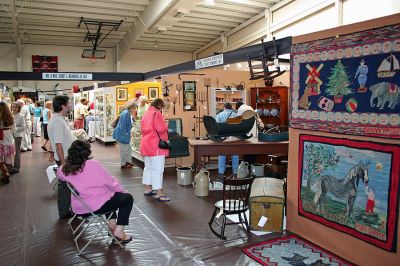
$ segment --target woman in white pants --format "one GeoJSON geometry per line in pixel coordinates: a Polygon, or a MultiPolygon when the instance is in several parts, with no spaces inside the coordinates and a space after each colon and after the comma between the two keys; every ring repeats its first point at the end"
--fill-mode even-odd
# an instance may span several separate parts
{"type": "Polygon", "coordinates": [[[39,101],[38,100],[35,104],[35,108],[33,109],[34,117],[33,132],[36,137],[41,137],[41,119],[43,110],[39,101]]]}
{"type": "Polygon", "coordinates": [[[163,180],[163,175],[165,163],[165,157],[169,155],[169,150],[159,148],[159,143],[160,139],[164,140],[168,140],[168,127],[161,111],[164,107],[164,103],[162,99],[157,98],[152,103],[149,109],[144,114],[141,121],[141,127],[142,137],[140,145],[140,151],[144,158],[145,167],[143,173],[143,183],[145,186],[144,196],[154,196],[155,199],[162,202],[167,202],[171,200],[164,193],[162,188],[163,180]]]}

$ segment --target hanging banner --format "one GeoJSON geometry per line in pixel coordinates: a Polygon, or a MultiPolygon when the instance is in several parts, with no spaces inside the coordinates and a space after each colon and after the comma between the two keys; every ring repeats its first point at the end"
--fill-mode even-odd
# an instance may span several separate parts
{"type": "Polygon", "coordinates": [[[195,69],[200,69],[215,66],[219,65],[223,65],[223,54],[218,54],[220,55],[217,55],[201,59],[197,60],[195,60],[195,69]]]}
{"type": "Polygon", "coordinates": [[[91,73],[42,73],[42,79],[45,80],[92,80],[93,76],[91,73]]]}

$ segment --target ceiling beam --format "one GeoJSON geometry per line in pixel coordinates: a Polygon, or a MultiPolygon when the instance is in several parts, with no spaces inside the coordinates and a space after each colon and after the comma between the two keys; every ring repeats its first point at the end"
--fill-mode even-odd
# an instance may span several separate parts
{"type": "Polygon", "coordinates": [[[128,52],[131,45],[136,41],[138,37],[146,31],[153,27],[156,22],[162,17],[177,0],[157,0],[152,2],[141,15],[138,19],[142,21],[137,21],[136,27],[132,27],[129,32],[128,31],[118,44],[119,51],[118,56],[118,61],[128,52]]]}
{"type": "Polygon", "coordinates": [[[225,21],[237,23],[243,23],[246,19],[242,17],[240,18],[226,16],[223,14],[208,14],[191,12],[189,14],[184,17],[189,18],[195,18],[208,19],[214,21],[218,20],[219,21],[225,21]]]}
{"type": "Polygon", "coordinates": [[[251,7],[241,6],[232,2],[227,3],[215,2],[216,3],[212,6],[208,6],[201,3],[199,6],[208,8],[209,9],[216,9],[228,11],[234,11],[244,13],[252,14],[256,14],[260,12],[260,8],[251,7]]]}
{"type": "MultiPolygon", "coordinates": [[[[115,13],[99,13],[93,12],[95,13],[89,13],[81,12],[78,10],[70,12],[59,10],[54,10],[48,11],[50,10],[30,9],[25,8],[20,11],[19,17],[31,16],[33,15],[39,18],[53,17],[68,18],[76,18],[76,23],[78,26],[79,21],[82,16],[88,19],[93,19],[113,21],[117,21],[121,20],[121,14],[115,13]]],[[[134,17],[138,16],[138,12],[130,12],[131,16],[124,17],[124,21],[128,21],[132,22],[136,19],[134,17]]]]}
{"type": "Polygon", "coordinates": [[[213,20],[201,18],[186,16],[179,20],[180,23],[186,23],[200,25],[215,26],[228,27],[230,28],[235,27],[240,23],[235,22],[231,22],[227,20],[223,21],[219,20],[213,20]]]}
{"type": "Polygon", "coordinates": [[[216,15],[220,15],[222,12],[224,16],[228,16],[234,18],[241,18],[248,19],[252,17],[254,15],[239,11],[229,11],[225,10],[221,11],[220,9],[213,9],[206,7],[202,7],[200,6],[193,9],[193,13],[210,14],[216,15]]]}
{"type": "Polygon", "coordinates": [[[269,6],[269,2],[279,2],[279,0],[269,1],[271,0],[263,1],[245,0],[240,0],[235,2],[230,0],[217,0],[218,2],[222,2],[228,4],[239,4],[243,6],[254,7],[261,8],[259,9],[264,9],[268,7],[269,6]]]}
{"type": "Polygon", "coordinates": [[[123,13],[125,12],[129,12],[133,11],[140,12],[144,11],[146,4],[142,5],[135,4],[131,3],[121,4],[123,3],[117,3],[113,1],[96,2],[92,1],[76,1],[54,0],[15,0],[17,6],[32,7],[32,3],[37,8],[45,8],[58,9],[67,10],[72,7],[76,8],[77,7],[81,8],[83,11],[92,9],[93,10],[103,9],[107,11],[111,9],[113,10],[117,10],[123,13]],[[23,4],[28,3],[30,4],[23,4]]]}

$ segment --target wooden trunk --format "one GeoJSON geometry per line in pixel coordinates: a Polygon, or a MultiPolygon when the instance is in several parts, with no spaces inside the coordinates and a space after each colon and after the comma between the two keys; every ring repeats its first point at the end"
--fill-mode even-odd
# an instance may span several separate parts
{"type": "Polygon", "coordinates": [[[284,210],[284,198],[279,198],[267,196],[258,196],[250,199],[250,224],[251,230],[260,231],[279,232],[283,230],[284,210]],[[262,216],[269,218],[263,227],[257,226],[262,216]]]}
{"type": "Polygon", "coordinates": [[[278,232],[283,230],[284,210],[284,204],[285,204],[283,188],[283,181],[278,179],[266,177],[264,178],[256,178],[253,183],[250,198],[249,208],[250,214],[250,224],[251,230],[259,231],[263,231],[278,232]],[[257,226],[262,216],[269,218],[263,227],[257,226]]]}

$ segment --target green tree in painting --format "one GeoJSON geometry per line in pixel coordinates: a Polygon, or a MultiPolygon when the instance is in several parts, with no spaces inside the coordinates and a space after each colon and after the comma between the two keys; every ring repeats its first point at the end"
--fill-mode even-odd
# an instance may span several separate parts
{"type": "Polygon", "coordinates": [[[328,78],[329,82],[328,82],[326,91],[329,95],[333,96],[338,95],[346,95],[351,93],[351,89],[349,87],[350,84],[345,68],[341,62],[341,60],[338,60],[338,61],[332,70],[331,74],[328,78]]]}
{"type": "Polygon", "coordinates": [[[303,173],[304,176],[307,180],[307,189],[310,190],[311,184],[315,179],[320,177],[324,170],[330,167],[333,167],[337,165],[339,159],[333,147],[329,147],[321,145],[316,145],[312,143],[305,146],[304,161],[305,163],[303,173]]]}

